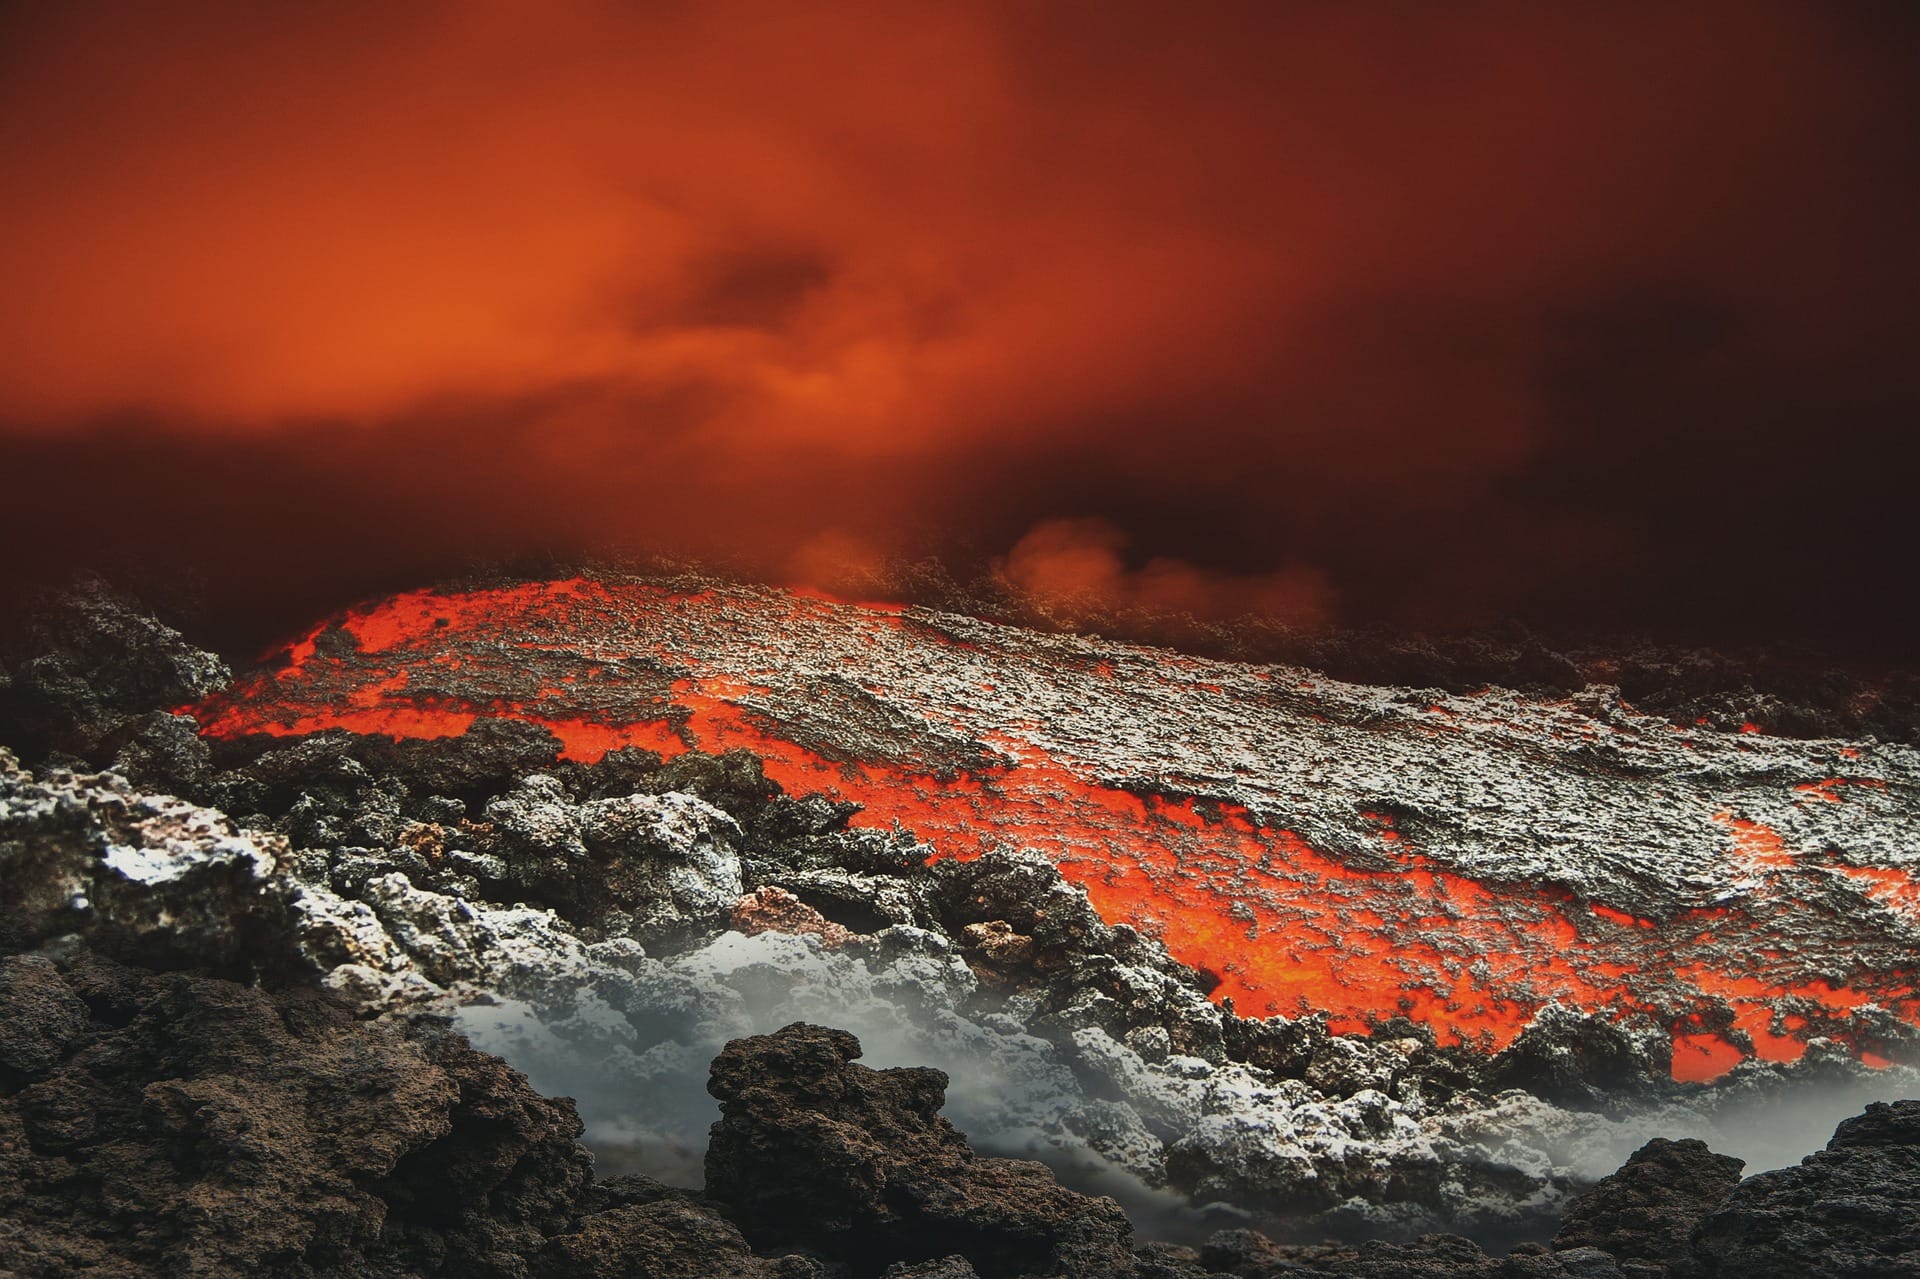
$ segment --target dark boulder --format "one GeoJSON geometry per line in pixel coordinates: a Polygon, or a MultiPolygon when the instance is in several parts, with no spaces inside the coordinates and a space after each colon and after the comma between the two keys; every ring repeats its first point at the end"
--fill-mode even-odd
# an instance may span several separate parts
{"type": "Polygon", "coordinates": [[[85,579],[41,603],[10,661],[11,677],[0,689],[0,741],[32,758],[57,750],[103,764],[119,738],[149,712],[167,710],[200,700],[230,684],[232,675],[225,661],[188,643],[177,631],[145,612],[138,603],[98,579],[85,579]]]}
{"type": "Polygon", "coordinates": [[[845,1032],[798,1023],[771,1035],[732,1041],[714,1062],[708,1089],[721,1103],[722,1119],[713,1126],[706,1164],[708,1194],[728,1204],[755,1246],[805,1246],[845,1258],[857,1274],[877,1274],[892,1264],[964,1257],[982,1279],[1008,1279],[1023,1275],[1111,1276],[1131,1273],[1130,1226],[1117,1203],[1067,1191],[1041,1163],[975,1155],[962,1134],[938,1114],[946,1093],[947,1075],[927,1067],[874,1070],[858,1065],[859,1041],[845,1032]]]}
{"type": "Polygon", "coordinates": [[[1671,1040],[1663,1034],[1637,1033],[1607,1018],[1552,1003],[1541,1010],[1517,1038],[1487,1065],[1486,1083],[1496,1089],[1519,1087],[1544,1099],[1567,1107],[1601,1109],[1621,1095],[1654,1093],[1670,1078],[1671,1040]]]}
{"type": "Polygon", "coordinates": [[[544,1279],[828,1279],[842,1273],[832,1263],[798,1254],[766,1259],[755,1255],[737,1227],[708,1202],[685,1194],[608,1208],[583,1220],[576,1229],[551,1241],[535,1272],[544,1279]]]}
{"type": "Polygon", "coordinates": [[[589,1176],[572,1105],[537,1096],[516,1071],[436,1029],[369,1025],[318,991],[270,993],[214,978],[143,972],[84,955],[60,970],[43,956],[0,959],[0,998],[10,1023],[0,1093],[0,1271],[30,1279],[54,1276],[448,1274],[503,1276],[524,1274],[522,1259],[573,1220],[589,1176]]]}
{"type": "Polygon", "coordinates": [[[760,758],[743,749],[733,749],[718,755],[699,753],[681,755],[665,765],[652,782],[652,788],[661,793],[680,792],[697,795],[744,823],[748,822],[781,791],[779,785],[766,777],[760,758]]]}
{"type": "Polygon", "coordinates": [[[1739,1185],[1699,1227],[1692,1241],[1696,1267],[1689,1274],[1709,1279],[1907,1279],[1920,1274],[1920,1099],[1870,1105],[1863,1114],[1841,1122],[1828,1146],[1792,1167],[1759,1174],[1739,1185]]]}
{"type": "Polygon", "coordinates": [[[1574,1201],[1566,1211],[1553,1243],[1557,1251],[1596,1246],[1623,1261],[1639,1261],[1665,1266],[1687,1254],[1689,1238],[1702,1218],[1721,1204],[1739,1182],[1743,1161],[1713,1153],[1703,1141],[1654,1139],[1635,1152],[1624,1165],[1574,1201]]]}

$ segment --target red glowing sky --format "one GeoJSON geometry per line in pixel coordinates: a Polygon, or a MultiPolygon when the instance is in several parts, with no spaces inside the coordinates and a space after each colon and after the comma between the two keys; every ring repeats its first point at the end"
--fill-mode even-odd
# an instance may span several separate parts
{"type": "Polygon", "coordinates": [[[776,579],[824,578],[885,553],[1000,561],[1027,590],[1085,589],[1152,606],[1450,626],[1507,615],[1901,645],[1913,631],[1907,501],[1913,455],[1920,26],[1900,3],[1513,4],[607,5],[13,6],[0,20],[0,166],[0,454],[9,591],[36,570],[133,561],[196,572],[219,604],[283,629],[352,595],[485,557],[661,551],[734,556],[776,579]]]}

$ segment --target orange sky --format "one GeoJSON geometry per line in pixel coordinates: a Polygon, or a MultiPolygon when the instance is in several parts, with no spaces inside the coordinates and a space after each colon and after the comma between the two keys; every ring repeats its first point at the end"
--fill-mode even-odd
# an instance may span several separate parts
{"type": "Polygon", "coordinates": [[[17,478],[5,535],[51,561],[141,552],[188,564],[237,600],[272,591],[289,569],[342,591],[484,555],[663,548],[742,554],[776,578],[890,551],[1025,564],[1030,587],[1088,567],[1090,584],[1147,602],[1443,623],[1620,612],[1738,624],[1767,580],[1821,573],[1832,617],[1884,631],[1900,490],[1914,395],[1916,24],[1897,3],[1545,4],[665,4],[13,7],[0,22],[0,167],[0,462],[17,478]],[[1784,510],[1807,517],[1795,538],[1737,523],[1784,510]],[[1096,558],[1035,560],[1068,528],[1096,558]]]}

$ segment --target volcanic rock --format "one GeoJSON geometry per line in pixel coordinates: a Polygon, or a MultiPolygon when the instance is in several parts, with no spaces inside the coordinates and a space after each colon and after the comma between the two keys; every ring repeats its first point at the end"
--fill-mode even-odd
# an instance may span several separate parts
{"type": "MultiPolygon", "coordinates": [[[[247,738],[198,735],[191,720],[125,699],[126,720],[92,748],[122,775],[0,761],[0,949],[50,948],[1,985],[0,1084],[67,1053],[80,1014],[53,958],[85,947],[155,969],[205,968],[273,990],[317,980],[369,1018],[450,1015],[482,1048],[503,1053],[543,1091],[577,1094],[593,1146],[628,1165],[697,1180],[708,1061],[726,1045],[801,1018],[856,1030],[876,1062],[938,1062],[951,1073],[945,1113],[973,1133],[982,1159],[1034,1154],[1198,1241],[1205,1204],[1300,1238],[1401,1239],[1316,1253],[1280,1243],[1259,1264],[1317,1267],[1500,1266],[1512,1274],[1606,1273],[1580,1236],[1557,1252],[1467,1261],[1421,1231],[1544,1238],[1569,1200],[1654,1134],[1730,1132],[1808,1084],[1845,1097],[1913,1089],[1911,1071],[1867,1069],[1860,1052],[1899,1053],[1911,1034],[1899,1003],[1847,1005],[1842,947],[1808,960],[1822,976],[1774,1002],[1764,993],[1717,1003],[1662,987],[1658,999],[1694,1018],[1678,1027],[1549,1000],[1520,1022],[1508,1046],[1445,1042],[1435,1025],[1398,1013],[1357,1028],[1320,1014],[1244,1019],[1226,999],[1233,973],[1176,961],[1152,917],[1135,926],[1103,917],[1096,894],[1137,881],[1129,828],[1107,828],[1122,868],[1088,880],[1088,850],[1012,846],[965,858],[979,799],[964,751],[944,781],[875,775],[953,813],[926,841],[843,798],[780,792],[824,777],[777,754],[578,750],[580,726],[481,715],[457,735],[417,741],[342,730],[247,738]],[[1798,1063],[1746,1060],[1707,1090],[1671,1081],[1666,1062],[1690,1035],[1730,1048],[1785,1044],[1806,1036],[1798,1063]]],[[[1815,883],[1880,886],[1858,925],[1869,950],[1901,935],[1897,854],[1883,828],[1908,803],[1897,749],[1717,741],[1710,768],[1660,776],[1695,797],[1727,784],[1767,805],[1793,789],[1791,829],[1863,838],[1815,883]],[[1854,749],[1871,761],[1847,781],[1792,781],[1854,749]]],[[[1369,946],[1368,894],[1439,874],[1406,846],[1461,820],[1425,774],[1402,786],[1385,759],[1412,738],[1455,744],[1407,719],[1406,693],[1333,689],[1350,715],[1336,732],[1406,804],[1366,810],[1367,840],[1340,844],[1359,881],[1303,846],[1285,845],[1362,927],[1341,945],[1369,946]]],[[[533,1240],[539,1266],[640,1267],[671,1235],[696,1242],[671,1265],[760,1274],[750,1239],[711,1202],[628,1189],[594,1202],[624,1217],[533,1240]]],[[[1594,772],[1599,794],[1627,785],[1628,739],[1655,730],[1597,694],[1566,715],[1522,707],[1505,731],[1482,724],[1468,782],[1511,740],[1594,772]],[[1600,745],[1548,746],[1533,730],[1547,734],[1593,732],[1600,745]]],[[[1204,920],[1223,864],[1204,842],[1241,829],[1218,796],[1168,800],[1162,775],[1113,780],[1113,812],[1146,814],[1186,860],[1152,868],[1157,892],[1193,868],[1204,920]]],[[[1050,706],[1049,680],[1094,701],[1107,682],[1084,641],[1044,642],[1024,656],[1009,636],[947,618],[945,635],[992,642],[1050,706]]],[[[1434,901],[1424,927],[1464,963],[1485,939],[1449,931],[1491,899],[1463,880],[1434,901]]],[[[1569,945],[1655,935],[1663,924],[1596,903],[1569,945]]],[[[413,688],[466,697],[482,675],[504,697],[522,676],[476,659],[475,674],[416,670],[413,688]]],[[[392,658],[344,629],[306,662],[336,663],[340,678],[392,658]]],[[[1173,691],[1219,671],[1135,656],[1120,672],[1173,691]]],[[[1784,891],[1782,852],[1735,826],[1754,883],[1784,891]]],[[[895,635],[926,643],[924,618],[850,634],[898,665],[895,635]]],[[[884,725],[883,696],[842,691],[865,749],[884,725]]],[[[773,746],[786,691],[741,693],[773,746]]],[[[1304,915],[1282,940],[1315,964],[1325,916],[1304,915]]],[[[1134,1259],[1142,1274],[1173,1275],[1199,1261],[1169,1246],[1134,1259]]],[[[619,685],[671,721],[675,679],[619,685]]],[[[828,605],[798,615],[808,646],[847,620],[828,605]]],[[[556,679],[588,669],[555,648],[526,659],[556,679]]],[[[1075,748],[1147,759],[1140,741],[1081,738],[1075,748]]],[[[1229,953],[1277,944],[1235,915],[1229,953]]],[[[972,1213],[972,1181],[917,1213],[972,1213]]],[[[761,624],[734,599],[716,616],[746,636],[761,624]]],[[[1477,972],[1519,972],[1518,957],[1491,952],[1467,964],[1477,972]]],[[[1560,844],[1562,879],[1581,877],[1585,845],[1560,844]]],[[[1291,725],[1312,700],[1273,692],[1291,725]]],[[[1066,818],[1084,818],[1083,797],[1060,781],[1066,818]]],[[[1662,1200],[1647,1210],[1678,1219],[1695,1208],[1662,1200]]],[[[808,740],[827,746],[833,725],[815,716],[808,740]]],[[[830,776],[861,776],[852,753],[830,776]]],[[[1836,913],[1860,894],[1820,897],[1836,913]]]]}
{"type": "Polygon", "coordinates": [[[821,1259],[791,1254],[775,1258],[756,1256],[736,1225],[715,1206],[683,1191],[646,1202],[620,1204],[587,1217],[573,1229],[551,1241],[532,1269],[539,1279],[835,1279],[845,1270],[821,1259]]]}
{"type": "Polygon", "coordinates": [[[413,1273],[446,1270],[482,1276],[523,1274],[521,1258],[569,1220],[587,1182],[587,1165],[571,1106],[538,1097],[505,1065],[431,1029],[361,1023],[321,994],[296,989],[276,994],[210,978],[140,973],[98,958],[79,956],[63,971],[44,956],[0,958],[0,988],[9,1011],[0,1119],[0,1271],[38,1279],[84,1272],[101,1276],[413,1273]]]}
{"type": "Polygon", "coordinates": [[[796,1023],[775,1034],[730,1043],[714,1063],[708,1089],[721,1101],[722,1118],[713,1128],[706,1163],[708,1193],[734,1206],[756,1244],[805,1244],[851,1259],[857,1269],[876,1269],[883,1261],[964,1257],[982,1279],[1010,1279],[1017,1275],[1112,1276],[1131,1270],[1130,1226],[1117,1203],[1067,1192],[1040,1163],[976,1156],[960,1133],[939,1115],[948,1076],[930,1067],[875,1071],[857,1064],[859,1041],[842,1031],[796,1023]]]}
{"type": "MultiPolygon", "coordinates": [[[[216,812],[136,790],[114,776],[11,770],[0,776],[0,859],[8,869],[10,928],[21,946],[69,932],[120,958],[163,967],[212,964],[233,974],[312,975],[365,1011],[439,1010],[552,1089],[580,1096],[592,1131],[640,1142],[659,1171],[698,1165],[704,1066],[728,1039],[769,1031],[796,1016],[852,1024],[896,1061],[939,1060],[957,1073],[949,1108],[992,1150],[1114,1168],[1148,1191],[1169,1186],[1198,1203],[1221,1200],[1355,1234],[1412,1233],[1442,1225],[1505,1232],[1547,1229],[1557,1205],[1655,1131],[1699,1129],[1708,1116],[1661,1103],[1631,1115],[1576,1114],[1519,1091],[1483,1093],[1486,1065],[1407,1024],[1370,1037],[1331,1036],[1320,1020],[1243,1022],[1206,998],[1206,982],[1135,929],[1107,924],[1045,858],[1011,852],[927,865],[923,849],[871,830],[804,835],[734,862],[735,819],[685,794],[583,797],[615,785],[598,765],[504,783],[523,816],[535,807],[634,890],[598,914],[579,897],[580,922],[520,902],[505,863],[516,839],[487,823],[398,821],[410,844],[289,849],[284,836],[243,831],[216,812]],[[839,873],[919,924],[874,919],[833,950],[813,935],[733,932],[727,916],[661,950],[636,943],[634,919],[686,918],[664,869],[705,866],[714,911],[734,885],[816,895],[823,861],[841,855],[861,869],[839,873]]],[[[336,737],[270,761],[286,814],[258,818],[293,830],[309,797],[355,772],[365,747],[336,737]]],[[[1841,1087],[1863,1070],[1845,1055],[1815,1051],[1796,1070],[1736,1071],[1734,1095],[1760,1096],[1814,1068],[1841,1087]]],[[[340,801],[340,821],[361,824],[355,793],[386,814],[389,791],[369,781],[340,801]]],[[[1581,1015],[1558,1015],[1537,1042],[1582,1042],[1581,1015]]],[[[434,796],[406,795],[404,807],[426,813],[434,796]]]]}
{"type": "Polygon", "coordinates": [[[1618,1170],[1569,1204],[1553,1242],[1556,1249],[1598,1248],[1622,1261],[1646,1262],[1636,1273],[1665,1275],[1667,1266],[1688,1255],[1690,1238],[1702,1218],[1719,1206],[1740,1182],[1741,1161],[1712,1153],[1703,1141],[1656,1138],[1641,1148],[1618,1170]]]}
{"type": "Polygon", "coordinates": [[[577,922],[599,922],[616,910],[627,915],[626,929],[643,941],[708,932],[721,924],[743,889],[735,847],[742,836],[737,822],[725,812],[692,794],[633,794],[578,802],[555,777],[540,773],[520,779],[508,793],[492,800],[484,808],[510,885],[577,922]]]}
{"type": "Polygon", "coordinates": [[[0,963],[0,1267],[29,1279],[70,1273],[334,1276],[720,1277],[1027,1276],[1199,1279],[1202,1274],[1378,1279],[1622,1279],[1657,1276],[1910,1275],[1919,1240],[1911,1230],[1920,1182],[1920,1101],[1870,1107],[1799,1168],[1758,1176],[1726,1193],[1736,1166],[1693,1143],[1655,1142],[1571,1208],[1554,1253],[1530,1246],[1496,1259],[1458,1235],[1341,1246],[1278,1243],[1250,1230],[1223,1231],[1197,1251],[1158,1244],[1129,1253],[1129,1226],[1115,1203],[1068,1191],[1040,1164],[982,1156],[939,1114],[948,1078],[938,1069],[867,1070],[852,1035],[807,1024],[730,1043],[714,1061],[708,1087],[723,1103],[708,1156],[706,1196],[627,1176],[592,1184],[571,1104],[540,1099],[519,1075],[427,1021],[361,1021],[326,993],[297,987],[271,991],[189,974],[140,972],[65,943],[0,963]],[[1726,1198],[1688,1238],[1704,1204],[1726,1198]]]}
{"type": "MultiPolygon", "coordinates": [[[[1299,668],[1228,663],[1076,636],[1045,635],[923,609],[861,608],[720,582],[652,583],[608,576],[409,594],[348,611],[288,651],[286,663],[196,707],[208,733],[229,747],[332,725],[369,735],[444,737],[485,719],[516,718],[554,733],[568,766],[636,747],[672,758],[646,790],[696,792],[740,821],[748,876],[815,815],[767,803],[775,782],[870,831],[907,831],[934,856],[962,859],[995,849],[1037,850],[1086,891],[1101,918],[1152,934],[1240,1015],[1302,1019],[1324,1011],[1330,1030],[1360,1033],[1399,1018],[1430,1027],[1440,1047],[1509,1048],[1551,1008],[1631,1018],[1623,1043],[1595,1024],[1585,1044],[1521,1044],[1500,1078],[1587,1107],[1659,1064],[1636,1027],[1652,1025],[1670,1041],[1672,1075],[1704,1081],[1749,1058],[1789,1061],[1822,1036],[1895,1061],[1920,1053],[1920,994],[1909,961],[1920,925],[1920,880],[1905,833],[1920,792],[1920,754],[1885,741],[1778,738],[1763,723],[1645,714],[1612,678],[1550,697],[1498,685],[1459,690],[1351,685],[1299,668]],[[745,745],[762,758],[760,768],[702,756],[745,745]]],[[[866,886],[842,882],[840,896],[779,884],[855,932],[873,921],[839,916],[866,886]]],[[[898,897],[868,906],[888,922],[927,926],[898,897]]],[[[1652,671],[1623,661],[1612,668],[1642,695],[1652,671]]],[[[564,840],[542,853],[556,870],[577,854],[564,840]]]]}
{"type": "Polygon", "coordinates": [[[769,885],[739,898],[730,909],[729,922],[734,930],[749,936],[765,932],[815,935],[827,949],[837,949],[852,941],[854,934],[842,926],[827,919],[818,911],[785,889],[769,885]]]}
{"type": "Polygon", "coordinates": [[[239,971],[281,963],[288,957],[287,932],[279,923],[293,888],[278,872],[288,852],[282,839],[239,831],[224,814],[169,797],[132,792],[117,778],[54,770],[38,778],[21,769],[10,752],[0,747],[0,883],[0,947],[17,951],[64,933],[84,932],[132,960],[167,966],[181,961],[239,971]]]}
{"type": "Polygon", "coordinates": [[[13,664],[9,679],[0,682],[0,724],[6,727],[2,740],[37,757],[51,750],[89,758],[147,713],[195,702],[229,685],[232,675],[224,661],[192,645],[178,632],[141,609],[138,603],[99,579],[86,579],[45,600],[31,620],[25,653],[13,664]]]}
{"type": "Polygon", "coordinates": [[[884,1272],[881,1279],[977,1279],[978,1273],[963,1256],[954,1255],[930,1261],[895,1263],[884,1272]]]}
{"type": "Polygon", "coordinates": [[[1521,1087],[1538,1096],[1564,1105],[1601,1106],[1622,1094],[1647,1090],[1650,1084],[1670,1076],[1673,1051],[1669,1038],[1644,1018],[1637,1022],[1595,1017],[1558,1004],[1550,1004],[1538,1012],[1525,1030],[1490,1063],[1485,1080],[1494,1087],[1521,1087]]]}
{"type": "Polygon", "coordinates": [[[1693,1267],[1681,1273],[1705,1279],[1885,1279],[1920,1274],[1920,1099],[1870,1105],[1865,1113],[1842,1122],[1826,1148],[1809,1156],[1797,1166],[1759,1174],[1733,1188],[1723,1204],[1702,1221],[1693,1237],[1693,1267]]]}

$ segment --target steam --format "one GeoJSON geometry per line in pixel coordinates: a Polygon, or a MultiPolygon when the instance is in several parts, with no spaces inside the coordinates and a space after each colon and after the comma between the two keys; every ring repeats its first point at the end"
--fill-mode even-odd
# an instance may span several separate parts
{"type": "MultiPolygon", "coordinates": [[[[1141,1237],[1195,1242],[1221,1228],[1246,1223],[1285,1233],[1279,1204],[1195,1203],[1165,1184],[1162,1139],[1180,1135],[1164,1104],[1158,1068],[1095,1029],[1078,1033],[1093,1057],[1077,1058],[1023,1023],[1033,1013],[1017,997],[999,1012],[968,1014],[977,981],[951,944],[937,934],[899,926],[879,934],[865,955],[824,950],[813,937],[725,934],[682,956],[654,961],[629,952],[625,962],[643,978],[641,1000],[616,1009],[590,989],[553,1003],[499,999],[462,1008],[455,1022],[478,1048],[504,1056],[542,1092],[574,1097],[603,1174],[638,1172],[686,1187],[701,1185],[707,1132],[719,1109],[705,1091],[708,1063],[728,1040],[803,1020],[845,1028],[861,1038],[866,1066],[938,1066],[950,1077],[945,1113],[982,1152],[1041,1160],[1083,1193],[1112,1195],[1130,1212],[1141,1237]]],[[[1486,1198],[1463,1197],[1443,1225],[1494,1246],[1550,1235],[1560,1202],[1544,1187],[1596,1182],[1652,1137],[1696,1137],[1747,1162],[1748,1174],[1790,1164],[1824,1145],[1837,1122],[1872,1101],[1920,1093],[1920,1073],[1903,1068],[1868,1074],[1835,1062],[1813,1073],[1755,1063],[1686,1102],[1623,1100],[1612,1114],[1563,1110],[1516,1091],[1465,1111],[1437,1111],[1399,1133],[1398,1157],[1432,1158],[1458,1170],[1490,1169],[1486,1198]],[[1509,1195],[1514,1172],[1544,1188],[1533,1202],[1516,1203],[1509,1195]]],[[[1336,1120],[1346,1106],[1374,1113],[1387,1098],[1315,1101],[1309,1091],[1272,1093],[1221,1077],[1215,1095],[1242,1094],[1242,1110],[1221,1117],[1288,1158],[1304,1157],[1295,1142],[1319,1142],[1316,1158],[1346,1159],[1336,1120]]],[[[1416,1233],[1437,1223],[1414,1207],[1372,1207],[1348,1204],[1354,1230],[1367,1234],[1416,1233]]]]}
{"type": "Polygon", "coordinates": [[[704,1088],[710,1059],[732,1038],[770,1032],[797,1020],[845,1028],[860,1038],[869,1067],[936,1064],[951,1076],[945,1113],[983,1148],[1022,1152],[1057,1149],[1084,1160],[1084,1148],[1066,1126],[1086,1099],[1053,1045],[1004,1021],[990,1027],[961,1016],[956,1007],[976,989],[972,972],[944,940],[918,929],[889,929],[894,954],[872,968],[849,956],[824,951],[810,939],[767,933],[751,937],[730,933],[659,968],[655,1005],[616,1010],[587,997],[559,1022],[525,1002],[505,1000],[461,1009],[455,1023],[478,1047],[501,1055],[528,1074],[537,1089],[575,1097],[592,1145],[619,1152],[621,1165],[685,1184],[698,1184],[708,1128],[719,1112],[704,1088]]]}
{"type": "Polygon", "coordinates": [[[1920,1072],[1904,1067],[1891,1067],[1875,1076],[1844,1080],[1785,1085],[1734,1097],[1710,1108],[1710,1121],[1696,1130],[1673,1135],[1699,1136],[1717,1151],[1744,1160],[1746,1175],[1790,1166],[1825,1146],[1839,1121],[1859,1113],[1870,1103],[1920,1097],[1920,1072]]]}
{"type": "Polygon", "coordinates": [[[1637,1149],[1659,1136],[1674,1142],[1690,1136],[1745,1163],[1745,1176],[1788,1167],[1826,1146],[1837,1124],[1871,1104],[1920,1095],[1920,1073],[1903,1065],[1876,1071],[1849,1064],[1833,1072],[1751,1064],[1687,1100],[1630,1101],[1602,1117],[1568,1112],[1523,1112],[1505,1124],[1497,1117],[1477,1135],[1493,1155],[1520,1168],[1554,1166],[1586,1184],[1614,1172],[1637,1149]]]}
{"type": "Polygon", "coordinates": [[[875,1068],[936,1065],[950,1076],[944,1113],[982,1153],[1041,1161],[1076,1190],[1118,1199],[1143,1237],[1196,1242],[1251,1215],[1227,1204],[1194,1205],[1177,1192],[1152,1183],[1115,1159],[1100,1139],[1140,1124],[1125,1108],[1091,1098],[1055,1046],[1001,1015],[983,1024],[960,1015],[953,1006],[975,989],[971,973],[943,941],[919,930],[895,928],[888,939],[897,952],[873,972],[857,960],[823,951],[809,939],[773,934],[727,934],[669,966],[708,989],[704,1001],[618,1012],[587,997],[560,1021],[521,1000],[498,1000],[459,1009],[454,1024],[481,1050],[502,1055],[544,1093],[574,1098],[601,1175],[640,1173],[680,1186],[701,1186],[708,1129],[719,1117],[718,1105],[705,1091],[708,1064],[729,1038],[770,1032],[795,1021],[811,1021],[852,1031],[863,1044],[862,1064],[875,1068]]]}

